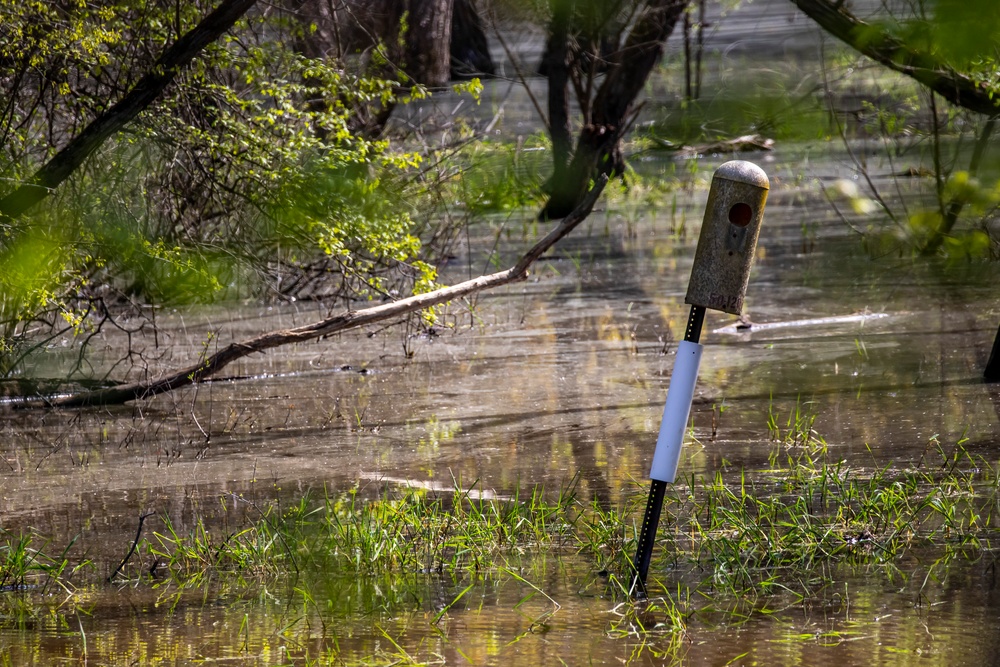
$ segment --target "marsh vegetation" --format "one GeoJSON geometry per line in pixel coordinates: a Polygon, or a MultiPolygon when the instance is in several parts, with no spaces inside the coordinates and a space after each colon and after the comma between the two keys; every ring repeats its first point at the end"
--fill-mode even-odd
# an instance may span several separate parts
{"type": "MultiPolygon", "coordinates": [[[[825,440],[811,428],[815,416],[794,411],[785,419],[771,414],[767,464],[753,470],[726,465],[711,475],[692,474],[669,490],[647,599],[639,601],[629,589],[642,487],[636,484],[613,506],[585,496],[577,478],[559,492],[518,491],[504,498],[453,479],[453,492],[392,487],[369,499],[354,489],[285,506],[277,499],[261,504],[236,495],[220,497],[221,517],[212,527],[199,518],[187,533],[178,531],[167,515],[158,516],[108,582],[97,580],[104,564],[78,560],[35,535],[5,536],[2,547],[3,614],[15,636],[36,625],[72,628],[83,617],[93,616],[112,591],[141,599],[171,617],[200,599],[261,612],[262,594],[281,602],[284,626],[269,637],[241,626],[242,645],[228,648],[240,662],[271,664],[262,652],[269,641],[283,648],[290,664],[337,664],[447,661],[446,654],[463,655],[464,633],[450,634],[448,626],[471,616],[491,616],[509,602],[497,592],[518,589],[524,594],[511,608],[532,617],[526,633],[540,633],[584,609],[605,620],[600,632],[639,663],[666,655],[681,658],[706,626],[736,627],[778,615],[787,616],[820,606],[847,611],[856,588],[894,587],[912,597],[913,605],[931,604],[955,571],[988,573],[996,567],[1000,474],[994,463],[967,450],[962,442],[945,445],[933,437],[915,463],[863,465],[834,458],[825,440]],[[439,641],[410,647],[404,637],[414,624],[439,641]],[[567,590],[567,580],[583,578],[580,590],[567,590]],[[390,629],[400,617],[408,618],[405,629],[390,629]],[[364,627],[374,618],[377,635],[364,627]]],[[[834,644],[873,631],[858,619],[820,638],[806,633],[798,641],[834,644]]],[[[28,659],[25,647],[7,644],[13,661],[28,659]]],[[[94,651],[104,661],[114,656],[94,651]]]]}
{"type": "MultiPolygon", "coordinates": [[[[788,4],[759,2],[687,11],[689,48],[701,49],[696,80],[676,34],[617,145],[606,146],[613,176],[592,213],[533,266],[529,279],[380,322],[233,360],[226,373],[156,397],[79,410],[37,409],[70,394],[152,381],[178,368],[199,367],[226,345],[459,283],[508,267],[553,226],[536,215],[550,203],[554,154],[571,171],[564,135],[553,136],[534,63],[543,55],[549,8],[498,3],[497,79],[436,89],[368,49],[345,70],[284,46],[307,36],[294,13],[253,14],[176,83],[177,88],[29,216],[4,223],[3,303],[5,395],[42,397],[30,411],[13,401],[0,424],[0,664],[185,664],[218,661],[249,665],[681,663],[824,665],[985,662],[999,650],[997,559],[1000,391],[979,379],[997,323],[997,178],[992,119],[929,94],[926,85],[828,42],[788,4]],[[731,157],[746,157],[763,165],[773,182],[747,305],[750,326],[718,313],[707,317],[705,356],[679,479],[667,493],[645,601],[634,599],[629,576],[659,413],[687,309],[682,302],[710,173],[731,157]],[[261,77],[225,77],[232,67],[261,77]]],[[[66,42],[93,77],[91,96],[45,97],[33,113],[29,69],[11,99],[6,169],[12,189],[56,148],[32,142],[43,119],[102,113],[101,95],[142,77],[98,62],[127,48],[125,14],[81,14],[78,30],[104,20],[111,28],[98,42],[66,42]]],[[[144,65],[206,15],[194,3],[135,46],[134,64],[144,65]]],[[[565,85],[593,121],[603,71],[570,70],[565,85]]],[[[594,65],[584,18],[565,62],[594,65]]],[[[6,30],[52,19],[11,4],[6,30]]],[[[69,140],[75,128],[59,121],[49,139],[69,140]]],[[[988,53],[972,70],[989,71],[988,53]]]]}

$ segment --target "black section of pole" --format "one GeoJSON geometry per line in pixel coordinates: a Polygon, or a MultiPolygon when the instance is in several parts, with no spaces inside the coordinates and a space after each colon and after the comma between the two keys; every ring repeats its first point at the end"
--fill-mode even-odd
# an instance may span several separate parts
{"type": "Polygon", "coordinates": [[[632,593],[639,598],[646,598],[646,580],[650,563],[667,483],[659,480],[652,480],[643,520],[640,529],[636,557],[634,564],[634,577],[632,585],[632,593]]]}
{"type": "Polygon", "coordinates": [[[994,342],[990,356],[984,371],[984,380],[987,382],[1000,382],[1000,330],[999,328],[994,342]]]}
{"type": "MultiPolygon", "coordinates": [[[[660,480],[652,480],[648,499],[639,533],[636,556],[634,563],[634,577],[631,588],[633,594],[640,598],[646,597],[646,580],[650,563],[667,483],[660,480]]],[[[692,306],[684,336],[685,341],[695,343],[699,342],[705,314],[705,308],[700,306],[692,306]]]]}
{"type": "Polygon", "coordinates": [[[689,316],[687,327],[685,332],[684,341],[695,343],[699,343],[705,315],[706,308],[699,306],[692,306],[689,316]]]}

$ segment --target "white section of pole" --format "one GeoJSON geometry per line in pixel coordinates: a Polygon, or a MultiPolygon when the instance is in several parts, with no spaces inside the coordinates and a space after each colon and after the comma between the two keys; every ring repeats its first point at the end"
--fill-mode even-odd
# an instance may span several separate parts
{"type": "Polygon", "coordinates": [[[679,342],[660,429],[652,462],[650,474],[651,479],[670,483],[674,483],[691,406],[703,349],[702,344],[686,341],[679,342]]]}

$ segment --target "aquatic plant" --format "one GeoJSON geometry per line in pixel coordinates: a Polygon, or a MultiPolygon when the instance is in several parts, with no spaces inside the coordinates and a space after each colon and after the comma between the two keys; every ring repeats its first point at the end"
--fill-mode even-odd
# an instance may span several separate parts
{"type": "Polygon", "coordinates": [[[507,558],[515,558],[574,542],[574,527],[578,517],[578,509],[572,486],[562,490],[553,500],[547,500],[542,489],[536,489],[522,498],[519,492],[508,498],[487,498],[475,485],[464,488],[458,484],[450,495],[434,497],[424,491],[411,489],[398,494],[389,493],[372,502],[362,502],[354,492],[338,497],[325,497],[320,507],[295,519],[302,536],[300,547],[311,561],[329,568],[361,572],[432,572],[470,570],[479,572],[494,569],[507,558]],[[319,516],[315,526],[309,526],[309,516],[319,516]]]}
{"type": "Polygon", "coordinates": [[[748,596],[790,591],[805,596],[835,580],[834,566],[881,566],[891,575],[899,562],[916,549],[940,549],[953,556],[960,551],[972,557],[990,550],[991,540],[1000,528],[997,522],[1000,472],[987,461],[972,456],[959,442],[950,452],[937,445],[938,465],[933,467],[926,456],[915,466],[858,467],[832,458],[826,444],[811,434],[812,420],[794,417],[800,428],[789,431],[794,436],[783,438],[770,458],[769,467],[759,471],[718,472],[707,478],[692,477],[666,496],[664,513],[667,530],[661,530],[661,578],[686,578],[693,572],[708,572],[708,576],[691,584],[696,589],[748,596]]]}
{"type": "Polygon", "coordinates": [[[178,534],[168,515],[161,516],[165,531],[154,531],[152,540],[144,540],[145,550],[153,559],[152,571],[162,565],[172,574],[200,578],[210,571],[233,571],[256,576],[271,576],[288,571],[297,571],[297,564],[286,540],[287,529],[272,521],[272,508],[260,509],[256,504],[240,496],[223,496],[223,508],[228,502],[248,504],[258,515],[255,520],[247,522],[223,534],[208,529],[203,519],[199,519],[187,535],[178,534]]]}
{"type": "MultiPolygon", "coordinates": [[[[680,479],[667,493],[646,600],[634,601],[629,588],[637,527],[644,499],[643,484],[618,505],[588,500],[575,481],[550,495],[542,487],[498,497],[480,486],[457,483],[447,492],[388,485],[367,498],[361,488],[302,497],[291,506],[227,495],[222,498],[222,518],[197,520],[183,531],[166,516],[138,542],[135,556],[123,567],[116,583],[151,589],[164,609],[179,608],[187,599],[207,596],[241,599],[266,594],[300,602],[290,624],[303,624],[307,633],[330,637],[334,619],[389,618],[408,609],[434,627],[490,598],[503,587],[543,608],[531,614],[552,614],[566,601],[542,582],[556,569],[585,575],[581,587],[607,601],[607,634],[655,657],[676,657],[691,623],[735,624],[779,608],[807,605],[848,594],[847,583],[859,578],[911,583],[917,595],[943,578],[956,561],[990,558],[998,532],[1000,469],[973,453],[966,439],[947,445],[932,437],[918,460],[888,465],[845,460],[815,430],[816,417],[802,401],[785,413],[772,404],[769,417],[773,437],[770,456],[757,468],[737,468],[727,463],[714,472],[680,479]]],[[[0,545],[4,586],[53,582],[73,591],[69,553],[46,558],[34,538],[4,533],[0,545]]],[[[30,590],[0,594],[0,603],[20,619],[54,603],[30,590]]],[[[428,659],[399,635],[385,629],[413,661],[428,659]]],[[[383,657],[403,660],[405,654],[392,648],[383,657]]]]}
{"type": "MultiPolygon", "coordinates": [[[[672,487],[666,495],[657,553],[649,586],[654,596],[680,586],[689,591],[755,598],[785,592],[805,598],[836,580],[845,569],[859,566],[881,569],[890,577],[899,575],[900,563],[918,550],[932,549],[949,558],[960,554],[972,557],[988,552],[998,529],[1000,470],[967,452],[962,441],[948,450],[935,441],[916,465],[864,467],[835,458],[825,441],[812,430],[815,417],[797,406],[786,419],[770,415],[778,436],[765,469],[721,469],[708,476],[692,476],[672,487]]],[[[390,490],[367,502],[355,491],[322,497],[317,504],[307,498],[282,513],[262,511],[257,519],[219,536],[200,524],[186,537],[169,528],[146,547],[177,578],[197,576],[206,571],[237,571],[245,575],[274,575],[290,569],[368,576],[457,573],[502,578],[507,570],[545,554],[583,555],[618,594],[626,595],[641,503],[640,489],[622,506],[610,507],[580,499],[573,484],[549,500],[541,488],[503,498],[492,497],[475,486],[456,485],[452,493],[440,494],[420,489],[390,490]]]]}
{"type": "Polygon", "coordinates": [[[32,589],[44,592],[52,585],[57,585],[67,588],[69,583],[69,575],[87,567],[91,564],[89,560],[84,560],[71,567],[67,555],[75,540],[71,541],[67,547],[57,554],[49,555],[44,552],[47,542],[39,546],[36,541],[37,536],[32,533],[12,534],[0,528],[0,592],[12,592],[32,589]]]}

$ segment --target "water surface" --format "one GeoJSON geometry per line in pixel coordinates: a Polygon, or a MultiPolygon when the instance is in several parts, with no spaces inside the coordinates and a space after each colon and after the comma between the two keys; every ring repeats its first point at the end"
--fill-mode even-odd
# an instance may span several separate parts
{"type": "MultiPolygon", "coordinates": [[[[729,156],[706,155],[673,206],[600,205],[590,220],[533,269],[530,280],[447,306],[434,330],[371,328],[243,359],[227,371],[231,376],[135,405],[97,410],[8,412],[1,423],[0,517],[10,533],[34,529],[57,551],[74,540],[70,557],[94,561],[94,579],[109,575],[132,543],[140,513],[154,512],[145,530],[162,532],[167,516],[179,533],[191,532],[199,518],[215,529],[253,519],[255,508],[354,490],[368,499],[411,481],[425,490],[472,486],[504,497],[540,485],[553,494],[573,483],[579,496],[613,508],[642,497],[676,347],[689,313],[683,301],[709,174],[729,156]]],[[[194,664],[200,661],[253,665],[413,661],[484,664],[660,664],[676,661],[716,665],[989,664],[998,652],[998,595],[992,551],[978,559],[933,571],[932,557],[915,554],[895,579],[878,570],[840,572],[841,589],[824,591],[808,602],[771,598],[726,615],[734,600],[695,604],[685,632],[638,633],[592,562],[569,553],[508,563],[522,577],[483,578],[436,624],[433,617],[473,581],[467,575],[348,579],[314,574],[266,583],[227,580],[185,591],[166,581],[82,587],[73,606],[53,592],[51,605],[25,612],[15,591],[0,592],[0,652],[13,664],[194,664]]],[[[681,474],[712,475],[717,469],[761,471],[774,451],[767,416],[808,412],[834,458],[866,468],[911,464],[931,447],[957,444],[995,465],[1000,441],[1000,388],[979,381],[1000,317],[1000,267],[979,261],[913,260],[898,254],[872,257],[832,211],[821,187],[853,175],[850,158],[837,142],[821,141],[748,156],[767,169],[773,182],[745,313],[758,327],[735,329],[735,317],[709,312],[702,341],[706,346],[681,474]]],[[[299,303],[202,308],[158,314],[161,336],[144,351],[152,372],[191,362],[207,347],[325,317],[337,304],[299,303]]],[[[488,262],[501,224],[501,265],[532,243],[528,213],[479,225],[442,274],[442,282],[457,282],[488,262]]],[[[662,153],[635,161],[645,176],[673,177],[688,167],[662,153]]],[[[107,367],[119,355],[121,342],[110,337],[93,365],[107,367]]],[[[873,157],[869,165],[885,184],[898,165],[873,157]]],[[[665,620],[651,611],[646,627],[665,620]]]]}

